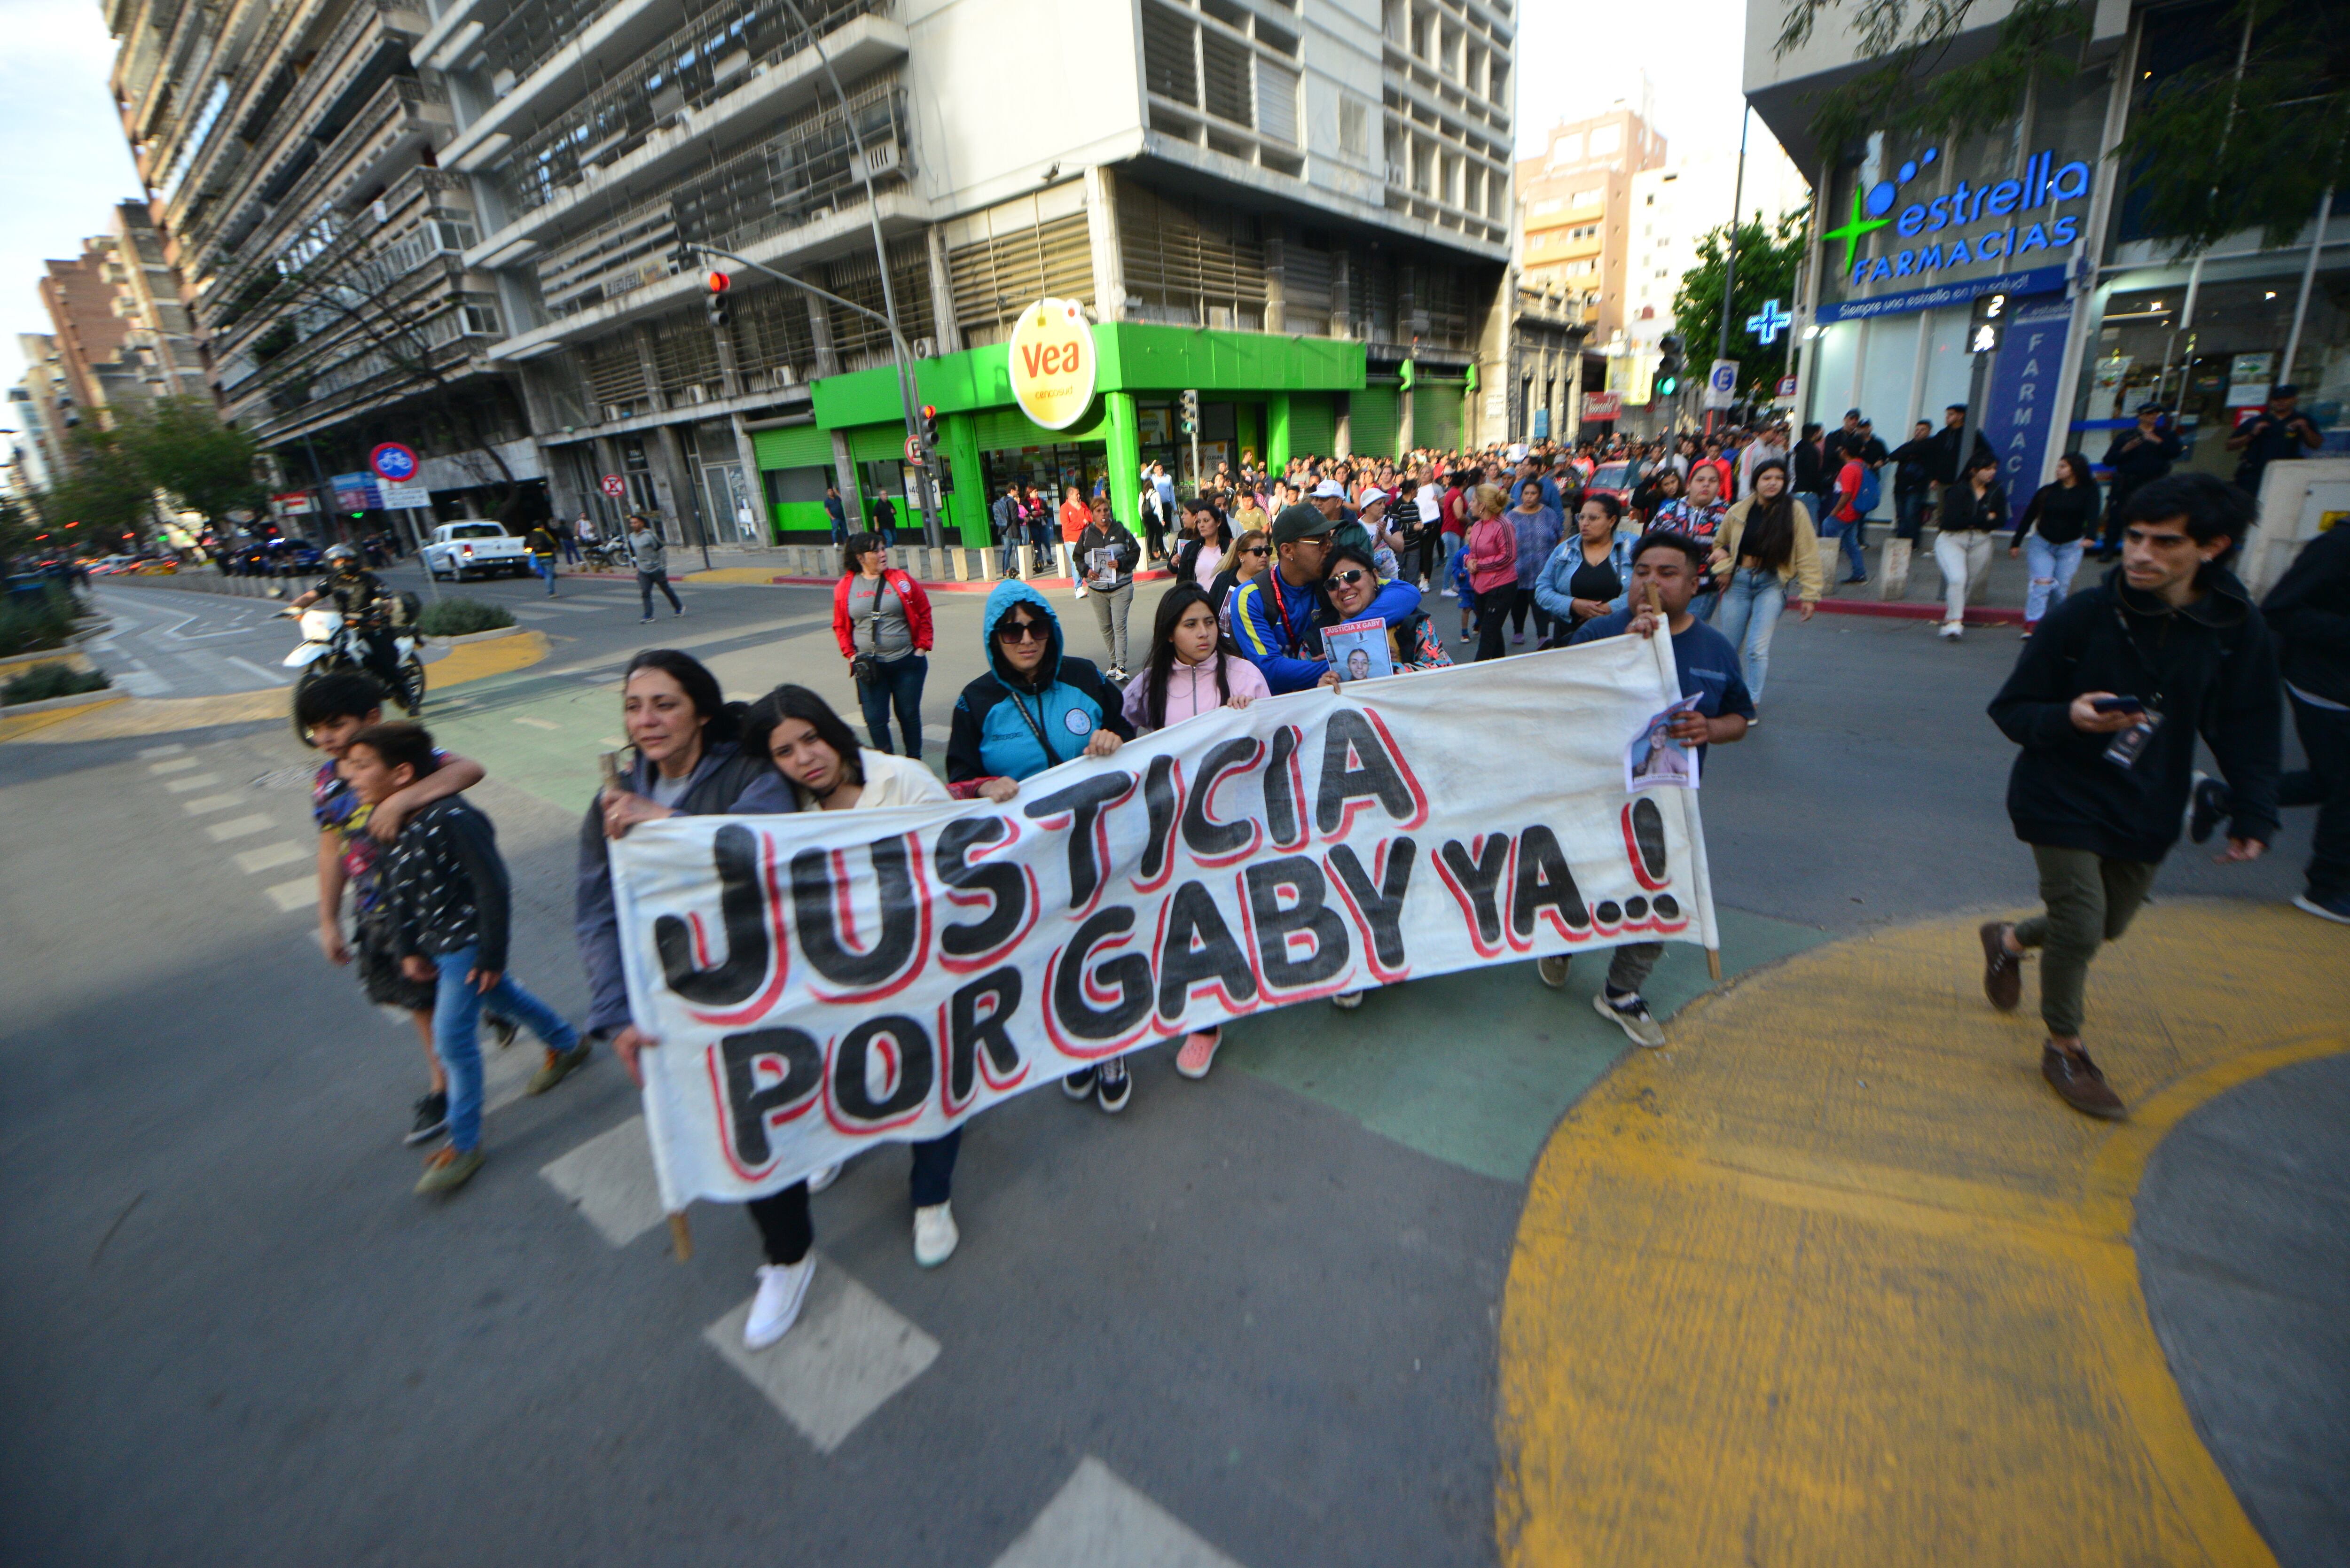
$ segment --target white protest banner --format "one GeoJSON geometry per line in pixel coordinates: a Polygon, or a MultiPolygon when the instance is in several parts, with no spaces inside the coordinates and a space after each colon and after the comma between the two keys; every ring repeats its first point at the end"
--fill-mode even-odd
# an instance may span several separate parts
{"type": "Polygon", "coordinates": [[[757,1197],[879,1141],[936,1137],[992,1104],[1110,1056],[1271,1009],[1487,963],[1660,939],[1718,946],[1694,789],[1627,791],[1627,750],[1678,693],[1668,639],[1625,636],[1568,649],[1318,690],[1200,716],[1097,761],[1078,760],[1024,782],[1014,801],[767,816],[682,816],[639,826],[610,850],[632,1015],[663,1044],[644,1054],[646,1117],[665,1207],[757,1197]]]}

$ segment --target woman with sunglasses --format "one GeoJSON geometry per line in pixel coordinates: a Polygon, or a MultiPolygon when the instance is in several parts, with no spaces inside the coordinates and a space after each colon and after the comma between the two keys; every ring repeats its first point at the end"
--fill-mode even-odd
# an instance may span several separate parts
{"type": "Polygon", "coordinates": [[[1208,587],[1209,597],[1227,635],[1231,632],[1230,607],[1233,592],[1240,585],[1259,576],[1269,566],[1272,551],[1269,534],[1262,529],[1251,529],[1235,539],[1223,568],[1208,587]]]}
{"type": "MultiPolygon", "coordinates": [[[[1357,545],[1336,545],[1326,557],[1324,587],[1327,606],[1320,614],[1324,628],[1369,618],[1381,585],[1375,559],[1357,545]]],[[[1448,667],[1452,663],[1425,611],[1416,609],[1407,616],[1386,624],[1390,657],[1395,672],[1448,667]]],[[[1339,685],[1342,674],[1335,669],[1324,676],[1321,685],[1339,685]]]]}
{"type": "MultiPolygon", "coordinates": [[[[1061,628],[1047,600],[1025,582],[1005,580],[990,591],[982,618],[988,671],[968,684],[955,704],[947,754],[946,776],[951,795],[1005,804],[1018,796],[1020,781],[1078,757],[1108,757],[1134,731],[1121,711],[1121,698],[1088,659],[1064,655],[1061,628]]],[[[1073,1100],[1097,1094],[1102,1110],[1115,1114],[1127,1105],[1131,1088],[1124,1061],[1114,1058],[1066,1077],[1064,1091],[1073,1100]]]]}
{"type": "MultiPolygon", "coordinates": [[[[773,769],[768,775],[801,811],[840,811],[950,801],[943,784],[918,761],[859,745],[847,725],[822,698],[804,687],[784,684],[750,706],[742,718],[741,754],[773,769]]],[[[840,1168],[837,1165],[749,1206],[768,1261],[758,1272],[759,1288],[745,1323],[745,1345],[754,1350],[775,1343],[798,1316],[813,1271],[810,1192],[829,1185],[840,1168]]],[[[937,1138],[912,1143],[911,1190],[914,1255],[922,1267],[934,1267],[951,1256],[960,1240],[951,1210],[951,1185],[962,1130],[959,1127],[937,1138]]]]}

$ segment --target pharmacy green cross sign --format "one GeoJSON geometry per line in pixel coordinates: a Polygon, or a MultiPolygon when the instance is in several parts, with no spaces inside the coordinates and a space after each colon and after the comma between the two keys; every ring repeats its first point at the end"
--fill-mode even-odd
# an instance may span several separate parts
{"type": "Polygon", "coordinates": [[[1850,272],[1859,240],[1868,233],[1889,225],[1892,220],[1882,218],[1871,219],[1865,215],[1861,193],[1856,187],[1852,195],[1851,218],[1847,223],[1836,229],[1825,232],[1823,235],[1825,241],[1844,240],[1847,247],[1844,265],[1846,272],[1850,272]]]}

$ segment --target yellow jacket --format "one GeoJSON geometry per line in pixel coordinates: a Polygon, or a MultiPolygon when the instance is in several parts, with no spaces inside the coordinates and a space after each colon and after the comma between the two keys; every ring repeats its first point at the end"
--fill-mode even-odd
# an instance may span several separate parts
{"type": "MultiPolygon", "coordinates": [[[[1792,576],[1796,581],[1799,602],[1815,605],[1822,595],[1822,577],[1815,531],[1806,505],[1799,499],[1793,501],[1793,546],[1788,560],[1776,569],[1783,587],[1792,576]]],[[[1755,501],[1751,495],[1732,504],[1726,514],[1715,542],[1729,558],[1712,568],[1719,580],[1726,582],[1738,558],[1742,530],[1755,501]]]]}

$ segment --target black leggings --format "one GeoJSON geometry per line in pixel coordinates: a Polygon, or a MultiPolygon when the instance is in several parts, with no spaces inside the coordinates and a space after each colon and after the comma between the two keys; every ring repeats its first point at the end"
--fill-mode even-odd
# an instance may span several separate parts
{"type": "Polygon", "coordinates": [[[797,1263],[805,1258],[812,1244],[813,1234],[807,1186],[805,1179],[775,1193],[751,1199],[745,1207],[761,1237],[767,1263],[782,1267],[797,1263]]]}
{"type": "Polygon", "coordinates": [[[1509,608],[1513,632],[1523,634],[1530,610],[1538,640],[1547,639],[1553,618],[1541,607],[1531,587],[1522,582],[1515,587],[1509,608]]]}

